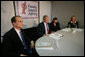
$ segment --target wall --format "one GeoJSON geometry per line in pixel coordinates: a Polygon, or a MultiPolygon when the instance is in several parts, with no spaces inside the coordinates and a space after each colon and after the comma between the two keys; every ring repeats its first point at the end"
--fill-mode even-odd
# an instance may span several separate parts
{"type": "Polygon", "coordinates": [[[65,28],[67,24],[70,19],[71,16],[74,15],[76,16],[76,18],[79,22],[79,24],[80,28],[84,28],[84,2],[82,1],[53,1],[52,4],[52,18],[55,17],[57,17],[60,23],[61,27],[61,28],[65,28]]]}
{"type": "Polygon", "coordinates": [[[50,1],[40,1],[40,22],[44,21],[43,20],[43,16],[46,15],[48,15],[50,20],[49,21],[50,23],[51,19],[51,14],[52,2],[50,1]]]}
{"type": "Polygon", "coordinates": [[[1,36],[5,33],[11,28],[12,28],[12,25],[10,20],[13,15],[14,17],[14,10],[13,1],[1,1],[1,36]]]}

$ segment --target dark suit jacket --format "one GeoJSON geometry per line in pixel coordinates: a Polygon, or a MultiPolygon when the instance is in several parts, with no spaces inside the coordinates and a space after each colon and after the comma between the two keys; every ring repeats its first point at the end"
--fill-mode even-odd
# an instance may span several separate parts
{"type": "Polygon", "coordinates": [[[50,24],[50,29],[51,31],[55,31],[60,30],[60,25],[58,21],[56,24],[56,25],[55,27],[52,21],[50,24]]]}
{"type": "MultiPolygon", "coordinates": [[[[45,29],[44,22],[40,23],[37,27],[37,31],[38,37],[40,37],[44,35],[45,33],[45,29]]],[[[49,35],[51,33],[50,28],[49,29],[49,35]]],[[[48,27],[50,26],[48,22],[48,27]]]]}
{"type": "Polygon", "coordinates": [[[75,24],[74,24],[70,22],[72,21],[68,22],[67,28],[70,27],[71,28],[75,28],[75,27],[79,28],[79,25],[77,20],[75,24]]]}
{"type": "MultiPolygon", "coordinates": [[[[20,56],[21,52],[23,54],[28,54],[28,51],[24,50],[24,48],[20,39],[17,33],[13,27],[11,30],[6,33],[3,37],[3,42],[1,46],[1,55],[6,56],[20,56]]],[[[25,36],[24,32],[23,31],[23,35],[25,39],[25,41],[28,45],[29,44],[31,40],[25,36]]]]}

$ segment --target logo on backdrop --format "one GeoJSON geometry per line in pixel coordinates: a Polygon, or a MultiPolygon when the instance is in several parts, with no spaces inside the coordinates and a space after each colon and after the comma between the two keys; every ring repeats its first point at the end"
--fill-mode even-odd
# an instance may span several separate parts
{"type": "Polygon", "coordinates": [[[22,14],[26,14],[25,9],[26,11],[27,6],[25,1],[24,4],[23,2],[21,6],[22,8],[22,14]]]}

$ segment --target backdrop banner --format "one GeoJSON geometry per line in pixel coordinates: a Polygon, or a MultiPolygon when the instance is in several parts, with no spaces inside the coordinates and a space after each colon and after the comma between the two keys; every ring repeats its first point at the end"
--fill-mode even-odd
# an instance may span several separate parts
{"type": "Polygon", "coordinates": [[[34,19],[38,18],[39,12],[39,8],[38,3],[39,5],[38,1],[15,1],[15,5],[16,15],[20,15],[23,19],[34,19]]]}

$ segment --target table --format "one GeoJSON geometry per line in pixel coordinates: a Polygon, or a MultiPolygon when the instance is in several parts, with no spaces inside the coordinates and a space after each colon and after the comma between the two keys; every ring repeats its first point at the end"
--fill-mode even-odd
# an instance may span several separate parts
{"type": "Polygon", "coordinates": [[[67,29],[66,27],[65,30],[64,29],[60,30],[55,33],[58,33],[64,35],[61,39],[57,40],[49,36],[45,36],[41,37],[37,40],[35,44],[35,48],[37,52],[40,56],[84,56],[84,29],[73,29],[67,28],[70,29],[69,31],[64,31],[67,30],[67,29]],[[47,42],[51,43],[51,47],[46,48],[48,49],[41,47],[39,47],[37,46],[39,42],[47,42]]]}

